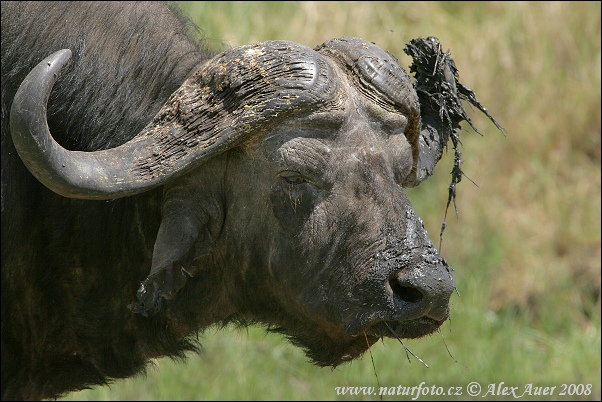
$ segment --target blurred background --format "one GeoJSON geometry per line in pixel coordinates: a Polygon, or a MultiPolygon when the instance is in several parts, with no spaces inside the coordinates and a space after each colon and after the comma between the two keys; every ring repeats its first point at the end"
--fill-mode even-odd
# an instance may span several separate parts
{"type": "MultiPolygon", "coordinates": [[[[600,399],[601,153],[601,2],[181,2],[184,11],[200,28],[212,47],[235,46],[272,39],[290,40],[313,47],[333,37],[355,36],[374,42],[397,57],[407,70],[411,60],[403,51],[405,44],[415,37],[436,36],[454,58],[462,82],[472,88],[480,100],[507,131],[506,137],[478,111],[468,109],[482,137],[464,123],[462,134],[463,169],[467,177],[458,186],[458,216],[450,207],[441,252],[455,269],[455,279],[459,293],[452,296],[451,322],[446,322],[440,332],[424,339],[403,341],[429,368],[412,356],[409,362],[403,347],[394,339],[377,343],[362,358],[334,370],[310,365],[302,352],[277,335],[267,334],[261,327],[210,329],[199,336],[204,349],[202,355],[190,355],[185,363],[159,359],[144,378],[121,380],[111,386],[70,394],[65,400],[121,399],[130,400],[167,399],[308,399],[379,400],[379,396],[337,395],[335,386],[423,386],[463,387],[463,395],[454,398],[468,399],[465,386],[475,380],[485,388],[490,384],[557,386],[553,396],[524,396],[520,399],[600,399]],[[567,395],[559,396],[563,384],[591,384],[589,395],[585,386],[566,387],[567,395]]],[[[436,245],[443,222],[453,156],[451,147],[429,180],[407,193],[436,245]]],[[[384,396],[383,400],[412,398],[384,396]]],[[[438,399],[421,395],[420,400],[438,399]]]]}

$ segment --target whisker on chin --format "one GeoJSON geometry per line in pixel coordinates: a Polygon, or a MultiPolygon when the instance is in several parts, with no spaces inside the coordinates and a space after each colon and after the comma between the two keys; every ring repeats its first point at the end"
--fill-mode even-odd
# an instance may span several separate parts
{"type": "Polygon", "coordinates": [[[409,362],[411,363],[411,360],[409,354],[413,356],[419,361],[426,367],[429,368],[429,366],[419,357],[410,350],[403,342],[401,338],[389,325],[385,320],[385,324],[390,331],[394,336],[401,344],[404,348],[409,362]]]}

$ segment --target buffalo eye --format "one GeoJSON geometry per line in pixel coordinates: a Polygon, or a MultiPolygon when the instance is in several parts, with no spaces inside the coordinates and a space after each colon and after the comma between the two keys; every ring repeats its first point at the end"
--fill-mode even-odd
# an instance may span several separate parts
{"type": "Polygon", "coordinates": [[[301,184],[307,181],[302,177],[298,176],[296,177],[286,177],[285,180],[287,183],[295,185],[301,184]]]}
{"type": "Polygon", "coordinates": [[[287,183],[293,185],[297,185],[305,183],[308,181],[304,176],[297,172],[285,171],[280,174],[280,175],[284,180],[287,183]]]}

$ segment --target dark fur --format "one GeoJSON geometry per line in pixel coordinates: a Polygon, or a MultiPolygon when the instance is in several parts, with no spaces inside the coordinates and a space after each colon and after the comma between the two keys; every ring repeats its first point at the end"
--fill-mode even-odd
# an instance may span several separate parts
{"type": "MultiPolygon", "coordinates": [[[[449,300],[454,288],[452,270],[438,253],[404,193],[404,184],[417,158],[418,98],[406,73],[388,53],[357,37],[329,40],[317,51],[287,42],[257,44],[271,65],[251,56],[252,63],[241,63],[239,52],[249,55],[247,46],[208,61],[211,54],[189,35],[190,24],[169,7],[159,3],[2,3],[2,399],[41,399],[139,373],[151,357],[183,357],[186,351],[196,349],[195,334],[213,324],[260,322],[288,337],[319,366],[336,366],[359,356],[383,336],[421,337],[436,331],[449,316],[449,300]],[[27,73],[46,56],[64,47],[73,50],[73,57],[51,93],[48,109],[50,131],[67,149],[89,151],[115,147],[136,136],[192,71],[198,71],[184,88],[199,84],[208,101],[192,111],[174,95],[158,119],[187,116],[201,124],[200,116],[222,115],[242,119],[248,138],[204,159],[200,165],[163,186],[137,195],[106,201],[79,200],[57,196],[32,177],[16,154],[7,123],[13,95],[27,73]],[[273,88],[298,88],[318,55],[323,58],[318,79],[308,90],[282,94],[273,88]],[[233,104],[216,101],[222,94],[246,93],[235,88],[269,87],[254,98],[241,98],[233,104]],[[315,99],[311,88],[330,87],[330,97],[315,99]],[[273,62],[290,52],[297,67],[273,62]],[[293,81],[282,80],[283,71],[293,72],[293,81]],[[285,104],[296,112],[289,115],[280,113],[285,104]],[[176,279],[185,282],[173,296],[176,279]],[[162,306],[153,306],[164,290],[162,306]],[[251,78],[240,71],[258,73],[251,78]],[[222,74],[224,82],[211,80],[222,74]]],[[[217,136],[214,128],[232,127],[226,118],[215,122],[203,120],[202,135],[217,136]]]]}
{"type": "Polygon", "coordinates": [[[27,73],[42,59],[56,50],[70,48],[74,56],[54,87],[48,106],[48,120],[51,131],[59,143],[71,150],[96,150],[114,147],[129,140],[146,124],[197,65],[210,56],[209,52],[192,37],[190,24],[169,6],[157,3],[20,3],[2,4],[2,356],[2,399],[50,397],[72,389],[106,382],[108,377],[125,377],[144,369],[145,358],[131,351],[140,338],[144,338],[146,357],[158,355],[182,356],[184,350],[195,348],[170,331],[160,317],[152,322],[136,317],[136,329],[131,326],[131,314],[125,307],[116,315],[116,304],[131,302],[139,283],[146,277],[160,220],[161,188],[139,196],[107,201],[81,201],[58,196],[39,183],[26,169],[16,153],[9,134],[8,117],[14,94],[27,73]]]}

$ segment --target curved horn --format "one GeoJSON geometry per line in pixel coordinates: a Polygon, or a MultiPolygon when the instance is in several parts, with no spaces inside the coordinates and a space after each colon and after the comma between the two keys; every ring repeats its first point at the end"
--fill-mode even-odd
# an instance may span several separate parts
{"type": "Polygon", "coordinates": [[[110,199],[133,195],[163,184],[170,179],[181,175],[202,163],[207,158],[232,147],[253,133],[260,133],[277,124],[285,117],[308,114],[331,102],[336,102],[337,84],[325,59],[307,47],[295,43],[282,41],[271,41],[230,49],[203,64],[170,98],[150,123],[130,141],[116,148],[92,152],[70,151],[63,148],[52,138],[46,120],[46,106],[50,92],[60,70],[70,57],[70,50],[64,50],[54,53],[35,67],[20,86],[13,102],[10,119],[13,141],[23,161],[34,176],[50,189],[66,197],[88,199],[110,199]]]}
{"type": "Polygon", "coordinates": [[[330,57],[337,61],[343,68],[352,72],[351,77],[354,81],[355,86],[365,96],[386,110],[400,113],[406,117],[408,122],[405,131],[406,138],[412,146],[414,163],[414,172],[419,156],[420,112],[418,98],[410,78],[394,56],[378,47],[373,43],[354,37],[344,37],[329,40],[314,49],[320,53],[330,57]]]}
{"type": "Polygon", "coordinates": [[[441,157],[444,148],[451,137],[456,153],[455,165],[452,174],[452,183],[461,181],[461,154],[458,149],[459,136],[456,131],[460,126],[460,122],[467,121],[477,132],[460,100],[464,100],[472,104],[488,116],[498,129],[504,131],[477,99],[473,91],[458,81],[457,69],[449,52],[443,53],[439,41],[433,37],[415,39],[409,42],[404,51],[414,59],[409,71],[414,73],[416,79],[413,84],[408,76],[395,57],[369,42],[353,37],[334,38],[315,48],[320,53],[332,58],[344,68],[352,72],[351,76],[360,92],[383,108],[403,114],[409,120],[404,134],[412,146],[414,162],[413,168],[402,184],[406,187],[416,186],[433,173],[434,167],[441,157]]]}

